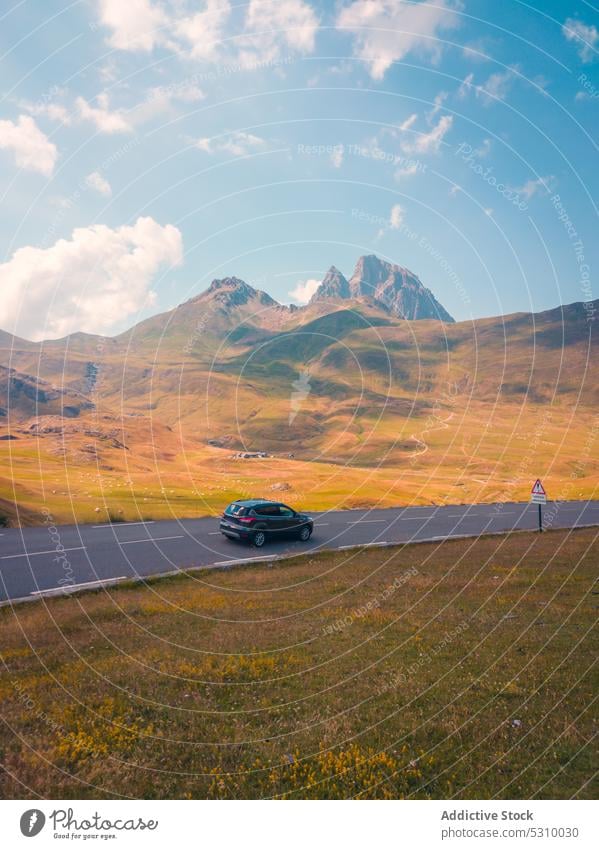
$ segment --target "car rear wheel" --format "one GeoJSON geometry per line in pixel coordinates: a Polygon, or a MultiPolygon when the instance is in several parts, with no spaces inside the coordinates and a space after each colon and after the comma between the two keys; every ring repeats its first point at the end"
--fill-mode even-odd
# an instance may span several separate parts
{"type": "Polygon", "coordinates": [[[254,546],[259,547],[263,547],[266,541],[266,533],[262,530],[256,530],[253,537],[253,542],[254,546]]]}
{"type": "Polygon", "coordinates": [[[310,527],[306,525],[302,527],[299,533],[299,539],[304,542],[306,542],[310,539],[312,531],[310,527]]]}

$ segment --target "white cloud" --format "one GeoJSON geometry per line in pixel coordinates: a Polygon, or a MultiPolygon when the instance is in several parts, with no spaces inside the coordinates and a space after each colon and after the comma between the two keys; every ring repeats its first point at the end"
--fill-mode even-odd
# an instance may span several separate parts
{"type": "Polygon", "coordinates": [[[388,223],[386,224],[378,230],[375,236],[375,240],[377,241],[384,237],[389,230],[400,230],[404,224],[405,214],[404,208],[399,204],[394,204],[390,211],[388,223]]]}
{"type": "Polygon", "coordinates": [[[474,84],[474,73],[469,73],[463,80],[458,90],[457,94],[460,99],[463,99],[473,92],[477,98],[482,100],[484,106],[489,106],[498,100],[505,100],[514,81],[519,71],[518,65],[513,65],[505,71],[492,73],[485,82],[481,84],[474,84]]]}
{"type": "Polygon", "coordinates": [[[55,102],[46,102],[34,103],[27,101],[21,101],[20,106],[31,115],[38,117],[39,116],[46,117],[55,122],[59,122],[67,126],[72,123],[73,117],[65,105],[55,102]]]}
{"type": "Polygon", "coordinates": [[[400,229],[404,219],[404,210],[400,204],[394,204],[390,212],[389,225],[391,229],[400,229]]]}
{"type": "Polygon", "coordinates": [[[330,156],[331,164],[336,168],[340,168],[343,162],[344,158],[344,146],[341,144],[336,146],[330,156]]]}
{"type": "Polygon", "coordinates": [[[57,338],[77,330],[95,333],[109,332],[115,325],[156,300],[150,287],[153,277],[163,267],[181,265],[183,250],[181,232],[172,225],[162,226],[150,217],[139,217],[135,224],[114,229],[101,225],[74,229],[70,239],[61,239],[49,248],[25,247],[16,251],[10,260],[0,266],[0,326],[31,339],[57,338]]]}
{"type": "Polygon", "coordinates": [[[484,158],[490,153],[491,147],[491,140],[488,138],[484,138],[480,146],[475,150],[475,154],[480,158],[484,158]]]}
{"type": "Polygon", "coordinates": [[[149,52],[159,47],[178,53],[189,52],[192,58],[204,61],[219,61],[236,60],[243,64],[278,60],[284,47],[289,51],[304,53],[313,52],[318,19],[312,6],[305,0],[250,0],[245,16],[237,16],[234,20],[241,20],[238,32],[225,32],[232,17],[233,6],[229,0],[204,0],[201,11],[197,11],[197,0],[174,0],[169,4],[155,0],[100,0],[99,16],[101,24],[110,30],[108,44],[120,50],[149,52]]]}
{"type": "Polygon", "coordinates": [[[173,33],[190,48],[191,56],[196,59],[211,60],[217,58],[224,35],[224,31],[231,13],[231,3],[227,0],[207,0],[203,11],[184,17],[177,21],[173,22],[173,33]]]}
{"type": "Polygon", "coordinates": [[[582,21],[572,18],[568,18],[563,25],[562,31],[566,39],[575,43],[582,63],[590,63],[597,57],[597,45],[599,41],[599,30],[593,25],[586,25],[582,21]]]}
{"type": "Polygon", "coordinates": [[[112,32],[107,42],[114,48],[129,51],[142,51],[149,52],[156,46],[164,41],[165,34],[163,29],[168,22],[168,18],[163,8],[150,0],[99,0],[99,12],[100,22],[112,32]]]}
{"type": "Polygon", "coordinates": [[[482,100],[484,105],[490,105],[498,100],[505,100],[515,79],[515,72],[518,68],[514,67],[502,72],[498,72],[491,74],[485,83],[475,87],[476,96],[482,100]]]}
{"type": "Polygon", "coordinates": [[[549,193],[553,191],[557,183],[556,178],[552,175],[548,175],[546,176],[528,180],[522,186],[514,188],[513,191],[523,196],[529,201],[533,196],[539,192],[549,193]]]}
{"type": "Polygon", "coordinates": [[[474,74],[471,72],[465,77],[460,86],[458,90],[458,98],[463,99],[471,92],[473,85],[474,74]]]}
{"type": "Polygon", "coordinates": [[[426,116],[427,122],[431,123],[441,109],[444,102],[448,96],[448,92],[443,91],[436,95],[433,102],[433,106],[426,116]]]}
{"type": "Polygon", "coordinates": [[[314,279],[310,279],[303,281],[299,281],[294,288],[289,293],[293,300],[301,304],[305,304],[309,302],[311,298],[319,287],[321,281],[314,279]]]}
{"type": "MultiPolygon", "coordinates": [[[[318,29],[318,19],[311,5],[303,0],[250,0],[245,23],[245,36],[241,41],[242,47],[248,46],[252,50],[257,50],[262,60],[275,61],[280,58],[282,45],[298,53],[309,53],[314,50],[316,33],[318,29]]],[[[249,53],[245,58],[250,58],[249,53]]]]}
{"type": "Polygon", "coordinates": [[[337,28],[354,34],[354,55],[368,63],[371,76],[380,81],[393,63],[402,59],[413,50],[431,56],[434,61],[439,59],[443,46],[438,37],[442,30],[459,26],[459,20],[455,12],[461,9],[461,3],[456,0],[439,0],[434,4],[426,2],[413,3],[406,0],[356,0],[342,9],[336,21],[337,28]]]}
{"type": "Polygon", "coordinates": [[[98,106],[93,106],[82,97],[78,97],[75,102],[76,107],[81,120],[92,122],[100,133],[111,134],[125,132],[130,132],[132,128],[129,122],[120,111],[110,111],[109,106],[109,100],[107,94],[100,94],[96,99],[98,106]]]}
{"type": "Polygon", "coordinates": [[[406,178],[413,176],[419,172],[422,168],[420,163],[416,162],[409,162],[408,164],[399,167],[395,172],[394,176],[397,181],[400,181],[406,178]]]}
{"type": "Polygon", "coordinates": [[[402,140],[401,145],[403,151],[410,154],[414,153],[421,154],[426,154],[438,152],[445,136],[450,129],[453,123],[453,116],[447,115],[443,115],[428,133],[419,133],[413,131],[410,138],[402,140]]]}
{"type": "Polygon", "coordinates": [[[85,179],[85,184],[90,188],[96,191],[100,194],[107,197],[113,193],[109,182],[98,172],[96,171],[89,174],[85,179]]]}
{"type": "Polygon", "coordinates": [[[418,117],[417,113],[413,113],[405,119],[399,126],[400,131],[406,131],[410,129],[416,121],[417,121],[418,117]]]}
{"type": "Polygon", "coordinates": [[[205,137],[197,139],[194,143],[194,146],[203,151],[210,154],[225,153],[235,156],[242,156],[265,148],[267,143],[264,139],[253,134],[241,131],[236,131],[221,137],[205,137]]]}
{"type": "Polygon", "coordinates": [[[148,102],[163,101],[167,103],[174,102],[192,103],[202,101],[206,96],[204,91],[195,84],[189,81],[185,81],[171,85],[159,86],[150,89],[146,99],[148,102]]]}
{"type": "Polygon", "coordinates": [[[67,126],[88,121],[93,123],[100,132],[107,134],[131,132],[135,126],[141,125],[170,110],[176,102],[193,103],[205,98],[204,92],[191,79],[167,85],[151,87],[146,93],[145,98],[126,111],[122,109],[111,109],[109,97],[106,93],[100,93],[91,103],[79,96],[68,109],[65,102],[68,92],[61,90],[62,102],[33,103],[24,101],[20,104],[29,114],[37,116],[41,115],[67,126]]]}
{"type": "Polygon", "coordinates": [[[57,148],[39,128],[32,117],[20,114],[16,123],[8,120],[0,120],[0,149],[12,151],[14,155],[17,166],[23,169],[36,172],[48,177],[52,175],[58,154],[57,148]]]}

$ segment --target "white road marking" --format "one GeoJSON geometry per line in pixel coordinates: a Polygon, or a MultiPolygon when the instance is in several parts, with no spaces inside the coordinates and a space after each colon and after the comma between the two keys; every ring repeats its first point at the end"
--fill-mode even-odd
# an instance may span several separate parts
{"type": "Polygon", "coordinates": [[[149,521],[129,522],[115,522],[92,526],[93,529],[97,529],[111,527],[126,527],[139,525],[154,524],[156,520],[147,520],[149,521]]]}
{"type": "Polygon", "coordinates": [[[58,592],[65,592],[83,587],[87,587],[104,584],[104,583],[122,580],[127,580],[127,576],[120,576],[113,578],[107,578],[75,584],[68,584],[64,586],[51,588],[44,590],[31,591],[30,595],[39,595],[58,592]]]}
{"type": "Polygon", "coordinates": [[[82,550],[86,548],[86,546],[78,546],[80,547],[63,548],[59,551],[55,549],[45,551],[29,552],[19,554],[5,555],[0,557],[0,559],[10,559],[22,557],[31,557],[40,555],[55,554],[61,554],[64,552],[69,551],[82,550]]]}
{"type": "Polygon", "coordinates": [[[346,522],[348,524],[355,524],[376,523],[384,523],[388,521],[387,519],[382,519],[380,520],[357,520],[346,522]]]}
{"type": "Polygon", "coordinates": [[[401,521],[420,521],[424,519],[428,519],[437,518],[437,517],[433,515],[434,516],[430,516],[406,517],[400,517],[401,521]]]}
{"type": "Polygon", "coordinates": [[[149,537],[144,539],[124,541],[119,540],[117,541],[119,545],[124,545],[140,543],[145,543],[178,539],[184,538],[185,535],[178,535],[174,536],[168,536],[159,538],[155,538],[149,537]]]}
{"type": "Polygon", "coordinates": [[[328,526],[329,524],[328,522],[324,523],[320,522],[321,523],[314,523],[315,528],[316,527],[323,526],[328,526]]]}

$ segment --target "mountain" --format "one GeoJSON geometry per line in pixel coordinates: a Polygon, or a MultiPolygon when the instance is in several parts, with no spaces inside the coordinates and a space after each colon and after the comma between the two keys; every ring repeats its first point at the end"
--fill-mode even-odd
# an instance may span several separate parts
{"type": "Polygon", "coordinates": [[[308,306],[285,306],[235,276],[212,281],[208,289],[170,311],[147,319],[115,338],[76,333],[64,338],[34,344],[0,332],[0,516],[14,522],[15,511],[4,507],[11,500],[39,515],[43,504],[61,521],[90,521],[103,511],[127,519],[191,516],[216,511],[239,494],[264,494],[283,483],[291,504],[325,508],[526,498],[533,478],[542,477],[556,497],[590,497],[599,482],[599,463],[592,449],[599,395],[599,381],[592,365],[599,354],[590,316],[599,304],[574,304],[547,311],[454,322],[414,274],[368,255],[359,260],[350,281],[333,265],[308,306]],[[240,459],[238,453],[263,451],[270,456],[259,461],[240,459]]]}
{"type": "Polygon", "coordinates": [[[359,258],[349,283],[350,295],[355,298],[369,296],[382,303],[397,317],[411,320],[434,319],[453,323],[453,318],[437,300],[430,290],[425,287],[414,273],[403,267],[382,260],[373,254],[359,258]]]}
{"type": "Polygon", "coordinates": [[[349,283],[342,273],[333,265],[332,265],[323,279],[317,291],[312,297],[311,301],[315,302],[319,300],[330,299],[347,299],[351,297],[350,288],[349,283]]]}

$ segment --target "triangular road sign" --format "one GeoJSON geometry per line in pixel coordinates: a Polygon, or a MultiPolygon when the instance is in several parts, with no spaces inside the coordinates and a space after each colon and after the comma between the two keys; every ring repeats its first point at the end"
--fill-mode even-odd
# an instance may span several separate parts
{"type": "Polygon", "coordinates": [[[546,493],[540,479],[537,479],[532,488],[531,493],[534,495],[546,495],[546,493]]]}

